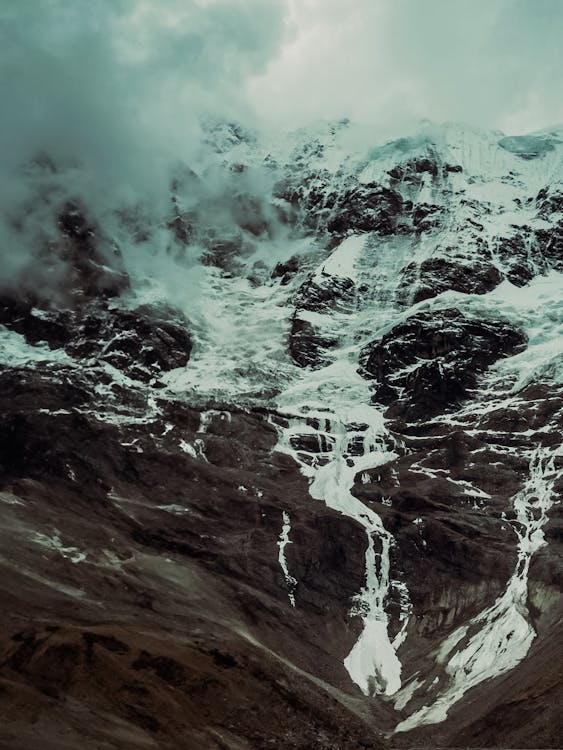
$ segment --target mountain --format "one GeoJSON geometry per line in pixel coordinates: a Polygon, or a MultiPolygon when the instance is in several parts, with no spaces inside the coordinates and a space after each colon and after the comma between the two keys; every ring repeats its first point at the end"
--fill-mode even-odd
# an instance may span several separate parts
{"type": "Polygon", "coordinates": [[[13,231],[28,243],[23,223],[41,227],[48,206],[51,226],[25,249],[26,262],[0,288],[0,479],[1,523],[0,746],[13,749],[132,748],[251,750],[256,748],[557,747],[561,736],[561,582],[563,459],[563,131],[559,129],[513,138],[454,125],[424,126],[419,134],[376,145],[345,121],[317,126],[271,143],[233,123],[210,122],[200,161],[176,167],[164,208],[158,216],[141,204],[103,213],[65,185],[66,173],[43,157],[23,172],[38,190],[13,231]]]}

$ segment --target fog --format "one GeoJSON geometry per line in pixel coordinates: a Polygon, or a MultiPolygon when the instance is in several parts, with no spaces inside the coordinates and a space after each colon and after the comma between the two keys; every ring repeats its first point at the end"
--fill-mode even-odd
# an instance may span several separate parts
{"type": "Polygon", "coordinates": [[[28,272],[38,246],[55,233],[55,215],[67,199],[79,200],[94,220],[107,226],[116,207],[143,204],[145,211],[157,216],[168,204],[171,169],[179,162],[188,164],[202,158],[202,120],[222,118],[246,121],[253,119],[248,102],[240,93],[246,79],[263,71],[265,64],[279,52],[285,31],[285,8],[281,0],[220,0],[216,2],[121,0],[42,0],[38,2],[5,2],[0,5],[0,38],[2,117],[0,128],[0,166],[2,170],[0,243],[2,248],[4,280],[28,272]]]}
{"type": "MultiPolygon", "coordinates": [[[[199,200],[228,224],[231,209],[225,201],[231,186],[209,163],[208,123],[236,120],[246,128],[276,134],[316,120],[349,117],[363,124],[372,138],[383,139],[415,129],[421,117],[436,121],[459,120],[511,133],[528,131],[563,121],[563,98],[558,94],[563,74],[559,35],[563,20],[563,4],[557,0],[191,0],[42,0],[23,2],[5,0],[0,5],[0,94],[3,102],[0,129],[1,206],[0,237],[3,285],[37,276],[37,284],[48,283],[37,262],[39,249],[57,235],[57,215],[67,200],[78,201],[91,219],[122,244],[131,244],[118,217],[137,215],[153,230],[150,239],[153,255],[168,245],[170,237],[159,229],[170,206],[171,174],[186,164],[206,179],[190,183],[192,205],[199,200]]],[[[254,179],[257,194],[267,193],[267,177],[251,171],[244,178],[250,190],[254,179]]],[[[57,267],[50,267],[50,278],[57,280],[57,267]]]]}

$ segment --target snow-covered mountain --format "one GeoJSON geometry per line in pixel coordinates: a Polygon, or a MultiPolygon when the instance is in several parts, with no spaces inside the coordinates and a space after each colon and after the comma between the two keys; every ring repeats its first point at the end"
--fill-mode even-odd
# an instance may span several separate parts
{"type": "MultiPolygon", "coordinates": [[[[561,729],[557,708],[561,695],[561,497],[563,483],[563,129],[514,138],[456,126],[425,126],[417,135],[375,145],[345,120],[267,143],[236,125],[211,122],[201,160],[175,169],[166,206],[159,214],[140,205],[102,214],[69,194],[53,205],[53,227],[29,254],[29,264],[6,280],[0,301],[2,568],[2,738],[7,747],[164,748],[557,747],[561,729]]],[[[36,211],[43,210],[50,182],[65,176],[39,160],[28,173],[38,186],[36,211]]]]}

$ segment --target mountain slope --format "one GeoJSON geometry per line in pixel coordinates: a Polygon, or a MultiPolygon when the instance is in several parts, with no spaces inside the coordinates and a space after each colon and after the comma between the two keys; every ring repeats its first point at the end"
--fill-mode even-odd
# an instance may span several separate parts
{"type": "Polygon", "coordinates": [[[210,130],[207,159],[173,178],[168,212],[157,221],[141,212],[98,218],[77,203],[61,206],[46,257],[65,269],[47,286],[8,284],[0,306],[3,396],[0,468],[4,514],[1,595],[8,613],[1,637],[3,740],[6,747],[200,747],[204,748],[441,746],[556,747],[561,729],[556,711],[561,682],[561,494],[563,486],[562,306],[563,244],[562,134],[554,131],[514,139],[453,126],[430,127],[414,137],[350,152],[354,128],[346,121],[266,145],[241,129],[222,124],[210,130]]]}

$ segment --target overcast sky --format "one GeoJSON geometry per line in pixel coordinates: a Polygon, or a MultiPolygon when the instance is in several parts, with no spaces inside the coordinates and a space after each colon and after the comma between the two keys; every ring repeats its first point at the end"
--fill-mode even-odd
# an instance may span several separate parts
{"type": "Polygon", "coordinates": [[[265,72],[249,83],[251,99],[259,113],[286,123],[318,117],[343,117],[400,125],[409,119],[426,118],[437,121],[461,121],[514,134],[539,129],[563,122],[563,0],[288,0],[287,9],[292,34],[270,61],[265,72]]]}

